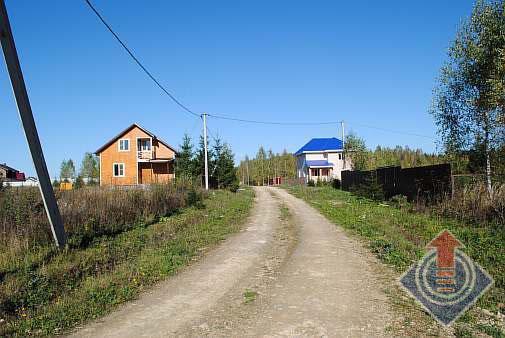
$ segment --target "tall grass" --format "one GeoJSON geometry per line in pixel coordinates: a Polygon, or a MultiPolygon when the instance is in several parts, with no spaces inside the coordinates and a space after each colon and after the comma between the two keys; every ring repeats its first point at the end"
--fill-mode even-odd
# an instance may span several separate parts
{"type": "MultiPolygon", "coordinates": [[[[92,242],[79,246],[71,245],[59,251],[51,243],[24,251],[15,256],[0,253],[0,337],[62,334],[71,327],[108,313],[119,304],[137,297],[139,293],[160,280],[174,273],[230,234],[239,230],[253,203],[254,193],[250,190],[233,193],[226,191],[216,191],[201,200],[195,199],[200,191],[178,186],[161,186],[149,191],[120,191],[99,190],[80,191],[59,195],[59,202],[67,203],[62,209],[67,220],[74,219],[77,225],[84,216],[68,217],[67,208],[78,207],[79,214],[102,215],[102,224],[96,226],[92,242]],[[133,226],[126,222],[126,217],[137,221],[144,217],[150,218],[157,213],[161,215],[166,212],[173,214],[169,217],[160,217],[159,222],[142,222],[133,226]],[[116,212],[107,217],[106,202],[115,207],[120,203],[130,211],[116,212]],[[173,207],[184,205],[196,204],[174,212],[173,207]],[[124,226],[106,226],[114,221],[121,222],[124,226]],[[94,198],[99,201],[81,201],[81,197],[94,198]],[[104,231],[108,233],[115,231],[120,233],[97,236],[104,231]],[[100,209],[95,211],[80,208],[85,206],[100,209]],[[138,202],[141,213],[136,213],[134,207],[138,202]]],[[[72,232],[69,238],[76,239],[76,233],[72,232]]]]}
{"type": "Polygon", "coordinates": [[[494,184],[491,195],[488,192],[484,183],[468,184],[461,189],[454,192],[452,198],[449,197],[441,201],[438,205],[434,206],[434,210],[444,215],[482,225],[492,224],[505,225],[505,184],[494,184]]]}
{"type": "MultiPolygon", "coordinates": [[[[451,200],[442,201],[447,206],[425,205],[422,212],[416,212],[416,207],[399,196],[390,202],[376,201],[329,187],[318,187],[292,186],[287,188],[292,194],[305,200],[317,209],[330,220],[352,233],[365,239],[371,251],[383,262],[394,267],[401,274],[426,253],[426,246],[441,230],[448,229],[465,245],[464,252],[481,265],[494,279],[494,286],[477,302],[477,306],[455,323],[456,329],[471,325],[472,329],[480,333],[474,336],[483,336],[481,332],[497,332],[496,337],[504,337],[500,329],[500,321],[489,320],[493,315],[486,317],[479,307],[492,312],[499,318],[505,314],[505,228],[502,223],[498,223],[494,203],[503,203],[503,187],[495,187],[494,195],[488,197],[485,189],[468,187],[466,193],[451,200]],[[487,221],[478,224],[441,215],[430,209],[436,207],[441,211],[451,210],[457,218],[468,218],[473,217],[487,221]]],[[[411,330],[412,334],[421,336],[436,335],[422,327],[418,328],[414,324],[421,318],[418,311],[406,305],[402,294],[392,290],[394,304],[402,304],[401,310],[405,317],[401,324],[401,334],[392,334],[401,336],[405,334],[403,330],[411,330]]]]}
{"type": "MultiPolygon", "coordinates": [[[[188,201],[189,191],[193,196],[196,191],[191,187],[182,187],[170,184],[152,186],[148,189],[107,189],[96,187],[89,187],[82,189],[57,193],[57,199],[66,231],[70,238],[69,243],[73,246],[79,246],[84,245],[96,237],[115,234],[132,228],[140,223],[149,223],[160,217],[170,215],[190,202],[194,203],[194,196],[188,201]]],[[[12,251],[25,250],[50,243],[52,237],[49,224],[41,198],[39,190],[35,188],[4,188],[0,193],[0,248],[8,248],[12,251]]]]}

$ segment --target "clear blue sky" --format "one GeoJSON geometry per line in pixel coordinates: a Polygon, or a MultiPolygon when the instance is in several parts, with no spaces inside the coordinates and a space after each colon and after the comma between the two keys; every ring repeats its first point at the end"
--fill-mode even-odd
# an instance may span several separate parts
{"type": "MultiPolygon", "coordinates": [[[[345,120],[349,129],[364,137],[368,147],[406,145],[430,152],[437,150],[433,140],[412,136],[388,133],[359,126],[368,125],[422,134],[435,137],[436,132],[432,117],[427,113],[439,68],[446,58],[446,51],[462,19],[470,14],[473,1],[277,1],[116,1],[94,0],[95,5],[119,34],[169,90],[194,111],[231,115],[241,118],[283,121],[312,121],[345,120]]],[[[137,67],[81,0],[38,1],[26,0],[6,0],[7,5],[28,90],[51,177],[57,175],[61,161],[69,157],[80,163],[84,152],[93,151],[131,123],[136,121],[176,147],[186,131],[196,138],[201,130],[200,122],[172,103],[137,67]]],[[[209,120],[209,128],[231,144],[238,160],[255,153],[259,145],[278,151],[295,151],[312,137],[340,136],[337,126],[288,127],[239,124],[231,121],[209,120]]],[[[0,161],[30,174],[34,173],[4,64],[0,69],[1,114],[0,161]]]]}

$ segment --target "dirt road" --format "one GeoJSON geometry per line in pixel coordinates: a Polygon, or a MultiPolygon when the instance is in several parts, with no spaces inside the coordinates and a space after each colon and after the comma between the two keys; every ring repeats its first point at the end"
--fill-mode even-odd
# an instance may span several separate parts
{"type": "Polygon", "coordinates": [[[385,329],[392,318],[392,314],[373,265],[376,264],[358,243],[350,238],[304,202],[279,189],[267,188],[256,188],[256,206],[244,231],[228,239],[199,262],[166,281],[136,301],[128,304],[102,320],[76,332],[76,336],[125,337],[201,336],[357,336],[376,337],[385,335],[385,329]],[[290,219],[281,217],[286,206],[292,215],[290,219]]]}

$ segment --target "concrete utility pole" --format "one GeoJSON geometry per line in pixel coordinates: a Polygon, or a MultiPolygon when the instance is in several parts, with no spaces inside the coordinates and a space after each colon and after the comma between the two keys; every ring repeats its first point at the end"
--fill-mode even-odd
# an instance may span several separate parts
{"type": "Polygon", "coordinates": [[[38,176],[39,186],[48,218],[50,223],[53,236],[58,247],[64,246],[67,238],[50,179],[43,154],[31,108],[22,72],[12,33],[4,0],[0,0],[0,40],[7,68],[10,78],[19,113],[34,165],[38,176]]]}
{"type": "Polygon", "coordinates": [[[249,187],[250,183],[249,168],[249,160],[248,158],[246,162],[247,176],[247,184],[249,187]]]}
{"type": "Polygon", "coordinates": [[[343,167],[345,170],[346,166],[345,151],[344,152],[345,142],[345,134],[344,125],[344,121],[341,121],[341,125],[342,141],[342,146],[343,152],[342,150],[343,163],[343,167]]]}
{"type": "Polygon", "coordinates": [[[342,148],[344,148],[345,136],[344,125],[344,121],[341,121],[341,127],[342,143],[342,148]]]}
{"type": "Polygon", "coordinates": [[[208,114],[204,113],[200,116],[202,116],[203,122],[204,145],[205,163],[205,190],[209,190],[208,170],[208,154],[207,135],[207,130],[206,119],[207,115],[208,114]]]}

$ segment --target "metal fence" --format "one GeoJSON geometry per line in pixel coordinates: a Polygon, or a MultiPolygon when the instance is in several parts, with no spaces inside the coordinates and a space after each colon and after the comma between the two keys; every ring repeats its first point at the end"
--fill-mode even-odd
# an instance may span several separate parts
{"type": "Polygon", "coordinates": [[[342,172],[342,189],[348,191],[360,188],[366,188],[372,185],[378,186],[382,191],[385,198],[388,199],[396,195],[404,195],[410,200],[414,200],[423,199],[427,201],[436,199],[443,196],[451,193],[452,185],[450,164],[441,164],[403,169],[399,166],[385,167],[367,171],[351,171],[347,170],[342,172]]]}

